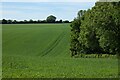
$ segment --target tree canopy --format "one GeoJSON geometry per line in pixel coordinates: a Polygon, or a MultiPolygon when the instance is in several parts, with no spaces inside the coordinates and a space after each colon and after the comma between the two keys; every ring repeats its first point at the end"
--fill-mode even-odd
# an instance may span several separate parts
{"type": "Polygon", "coordinates": [[[86,11],[82,11],[82,10],[78,12],[78,16],[76,20],[75,18],[71,25],[71,33],[72,31],[71,38],[71,55],[74,56],[73,54],[75,53],[77,55],[82,53],[89,54],[95,53],[100,54],[104,54],[102,53],[109,54],[119,54],[120,50],[120,14],[120,2],[96,2],[94,7],[93,8],[86,11]],[[74,38],[73,36],[74,34],[74,38]],[[82,13],[83,12],[85,13],[82,13]]]}
{"type": "Polygon", "coordinates": [[[31,20],[33,19],[20,21],[14,20],[9,20],[11,19],[8,20],[4,19],[0,20],[0,24],[23,24],[36,23],[71,23],[67,20],[64,20],[64,21],[61,19],[56,21],[56,17],[52,15],[49,16],[45,19],[47,20],[31,20]]]}
{"type": "Polygon", "coordinates": [[[49,23],[54,23],[56,21],[56,17],[52,15],[51,15],[47,17],[46,21],[49,23]]]}

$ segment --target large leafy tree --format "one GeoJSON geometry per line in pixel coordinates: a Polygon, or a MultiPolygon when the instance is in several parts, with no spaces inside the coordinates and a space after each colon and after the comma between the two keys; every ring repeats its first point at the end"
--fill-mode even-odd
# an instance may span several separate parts
{"type": "Polygon", "coordinates": [[[7,24],[7,20],[3,19],[2,22],[2,24],[7,24]]]}
{"type": "MultiPolygon", "coordinates": [[[[75,44],[79,44],[78,43],[81,44],[76,48],[79,48],[79,52],[82,53],[98,53],[115,54],[119,54],[120,50],[120,14],[119,16],[120,12],[120,2],[96,2],[94,7],[91,9],[87,10],[87,13],[86,11],[83,17],[82,17],[83,19],[78,20],[74,20],[72,24],[73,25],[76,27],[74,24],[76,23],[74,22],[80,23],[79,28],[78,27],[76,28],[72,28],[75,30],[73,30],[74,32],[78,30],[79,31],[79,35],[78,34],[74,34],[74,36],[78,36],[77,39],[78,41],[79,42],[75,44]]],[[[73,47],[76,47],[76,45],[74,46],[73,44],[73,47]]],[[[78,14],[81,15],[81,13],[78,14]]],[[[71,43],[72,45],[72,42],[71,43]]]]}
{"type": "Polygon", "coordinates": [[[115,54],[120,52],[120,37],[119,39],[120,35],[120,2],[112,2],[110,3],[98,3],[98,5],[101,4],[105,6],[103,7],[102,5],[101,9],[98,9],[102,11],[102,12],[99,11],[99,15],[101,13],[101,16],[104,16],[100,19],[98,19],[96,18],[100,16],[95,15],[97,16],[95,16],[97,24],[101,25],[99,26],[98,26],[96,30],[97,30],[97,33],[100,39],[99,40],[100,45],[103,49],[104,51],[112,54],[115,54]]]}
{"type": "Polygon", "coordinates": [[[120,48],[119,50],[120,45],[119,47],[120,42],[119,44],[120,38],[119,40],[120,32],[120,14],[119,16],[120,12],[120,2],[97,2],[95,7],[93,7],[93,10],[92,8],[90,16],[92,16],[89,20],[92,25],[92,27],[89,27],[93,30],[91,31],[95,30],[96,32],[96,37],[100,38],[98,39],[100,46],[103,50],[105,52],[109,54],[114,54],[119,53],[120,48]]]}
{"type": "Polygon", "coordinates": [[[52,15],[51,15],[47,17],[46,21],[49,23],[54,23],[56,21],[56,17],[52,15]]]}
{"type": "Polygon", "coordinates": [[[72,56],[76,55],[80,53],[80,47],[81,45],[78,39],[79,38],[80,30],[81,21],[83,18],[83,16],[85,12],[86,11],[80,10],[77,15],[77,18],[73,20],[75,21],[72,21],[71,26],[71,42],[70,46],[71,56],[72,56]]]}

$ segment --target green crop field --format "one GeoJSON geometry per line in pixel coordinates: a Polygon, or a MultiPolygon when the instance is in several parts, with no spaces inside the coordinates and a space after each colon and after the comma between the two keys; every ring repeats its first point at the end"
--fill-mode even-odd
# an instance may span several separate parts
{"type": "Polygon", "coordinates": [[[71,58],[70,55],[69,47],[70,43],[70,24],[4,24],[2,27],[2,52],[3,50],[2,59],[2,77],[5,78],[114,78],[118,77],[118,60],[115,58],[71,58]]]}

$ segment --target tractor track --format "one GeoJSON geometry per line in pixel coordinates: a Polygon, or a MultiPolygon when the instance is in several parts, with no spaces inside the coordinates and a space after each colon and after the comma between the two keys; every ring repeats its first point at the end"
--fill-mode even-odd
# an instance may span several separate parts
{"type": "MultiPolygon", "coordinates": [[[[64,36],[66,34],[63,32],[52,42],[53,43],[49,45],[46,49],[41,52],[43,55],[42,54],[41,57],[42,57],[48,54],[52,51],[53,51],[53,49],[57,46],[64,36]]],[[[37,56],[41,56],[40,55],[39,53],[37,56]]]]}

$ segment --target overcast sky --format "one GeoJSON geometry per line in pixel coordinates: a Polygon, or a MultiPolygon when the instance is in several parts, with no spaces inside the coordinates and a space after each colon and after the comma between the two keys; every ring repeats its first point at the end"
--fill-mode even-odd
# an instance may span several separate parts
{"type": "Polygon", "coordinates": [[[46,19],[47,16],[52,15],[56,16],[58,21],[59,20],[61,19],[64,20],[70,20],[70,21],[74,19],[76,16],[78,11],[81,10],[86,10],[94,6],[95,5],[95,1],[91,2],[16,2],[12,1],[14,2],[2,2],[2,6],[1,6],[2,8],[0,12],[2,12],[2,18],[9,19],[22,20],[26,20],[24,19],[29,20],[29,19],[38,20],[38,19],[42,20],[46,19]]]}

